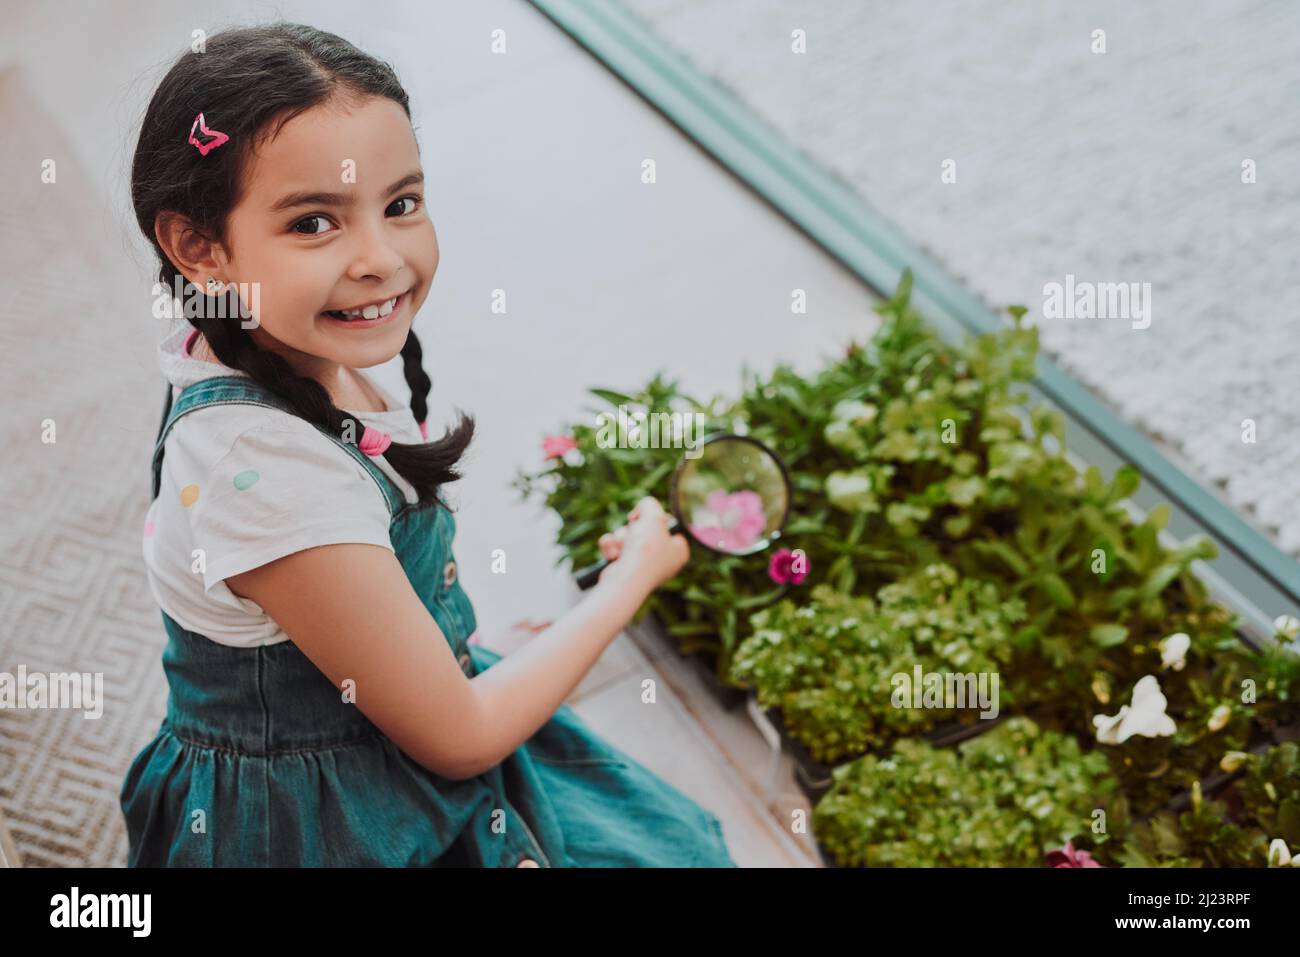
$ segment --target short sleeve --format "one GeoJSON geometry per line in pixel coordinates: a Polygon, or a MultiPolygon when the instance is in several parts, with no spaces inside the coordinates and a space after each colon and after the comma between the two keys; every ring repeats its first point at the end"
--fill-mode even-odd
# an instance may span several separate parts
{"type": "Polygon", "coordinates": [[[369,472],[310,423],[282,413],[272,422],[250,417],[266,410],[251,410],[246,406],[216,406],[187,414],[174,425],[166,450],[184,508],[189,520],[194,548],[202,550],[205,594],[227,578],[304,549],[330,544],[365,543],[392,549],[389,511],[385,498],[369,472]]]}

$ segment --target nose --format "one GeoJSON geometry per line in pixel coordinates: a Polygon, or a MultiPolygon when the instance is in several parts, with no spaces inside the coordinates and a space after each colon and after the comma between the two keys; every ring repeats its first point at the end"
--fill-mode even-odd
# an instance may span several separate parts
{"type": "Polygon", "coordinates": [[[348,270],[348,277],[358,281],[374,278],[386,280],[396,273],[403,265],[404,259],[391,243],[384,224],[367,226],[354,235],[356,243],[355,253],[348,270]]]}

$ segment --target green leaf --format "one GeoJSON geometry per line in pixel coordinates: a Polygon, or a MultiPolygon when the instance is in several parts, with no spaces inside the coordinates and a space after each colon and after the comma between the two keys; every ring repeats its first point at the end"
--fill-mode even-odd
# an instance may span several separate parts
{"type": "Polygon", "coordinates": [[[907,305],[911,293],[913,282],[913,276],[910,268],[905,268],[903,271],[893,296],[889,302],[890,305],[896,308],[907,305]]]}
{"type": "Polygon", "coordinates": [[[824,513],[816,517],[800,517],[792,519],[786,527],[784,535],[788,537],[819,534],[828,530],[824,513]]]}
{"type": "Polygon", "coordinates": [[[1104,490],[1104,484],[1100,470],[1097,466],[1093,465],[1087,467],[1084,473],[1084,486],[1087,493],[1092,497],[1097,498],[1101,497],[1104,490]]]}
{"type": "Polygon", "coordinates": [[[1295,800],[1286,797],[1279,806],[1277,820],[1280,836],[1287,842],[1288,846],[1294,848],[1300,845],[1300,807],[1295,800]]]}
{"type": "Polygon", "coordinates": [[[1046,573],[1040,580],[1040,584],[1045,594],[1060,609],[1072,609],[1075,604],[1075,596],[1064,580],[1059,576],[1052,573],[1046,573]]]}
{"type": "Polygon", "coordinates": [[[580,539],[601,527],[601,523],[593,518],[572,524],[562,530],[557,540],[559,544],[568,545],[580,539]]]}
{"type": "Polygon", "coordinates": [[[594,387],[587,390],[592,394],[606,401],[615,406],[624,405],[634,405],[638,403],[634,398],[619,392],[607,389],[594,387]]]}
{"type": "Polygon", "coordinates": [[[1183,567],[1178,564],[1165,563],[1159,566],[1147,577],[1140,589],[1140,595],[1145,600],[1150,600],[1159,596],[1170,583],[1182,573],[1183,567]]]}
{"type": "Polygon", "coordinates": [[[693,601],[712,606],[716,603],[713,598],[698,587],[691,584],[684,593],[684,598],[689,601],[693,601]]]}
{"type": "Polygon", "coordinates": [[[973,546],[979,553],[996,557],[1006,564],[1008,568],[1018,576],[1023,577],[1029,575],[1029,567],[1022,557],[1009,545],[1004,541],[981,542],[973,542],[973,546]]]}
{"type": "Polygon", "coordinates": [[[686,636],[713,635],[717,633],[718,629],[716,624],[712,622],[677,622],[668,626],[668,630],[672,635],[681,637],[686,636]]]}
{"type": "Polygon", "coordinates": [[[1107,602],[1108,609],[1112,611],[1119,611],[1132,605],[1137,600],[1138,594],[1138,590],[1130,587],[1116,589],[1112,594],[1107,602]]]}
{"type": "Polygon", "coordinates": [[[1145,523],[1158,530],[1164,529],[1168,522],[1171,510],[1169,504],[1161,503],[1150,510],[1146,515],[1145,523]]]}
{"type": "Polygon", "coordinates": [[[1113,500],[1117,500],[1130,497],[1138,488],[1141,482],[1141,472],[1131,465],[1124,464],[1116,472],[1113,479],[1111,489],[1111,496],[1113,500]]]}
{"type": "Polygon", "coordinates": [[[1122,625],[1114,624],[1101,624],[1093,627],[1090,632],[1090,639],[1101,648],[1112,647],[1124,643],[1128,636],[1128,629],[1122,625]]]}
{"type": "Polygon", "coordinates": [[[786,591],[786,586],[779,586],[774,590],[764,593],[734,600],[732,604],[733,608],[741,610],[763,606],[779,599],[786,591]]]}

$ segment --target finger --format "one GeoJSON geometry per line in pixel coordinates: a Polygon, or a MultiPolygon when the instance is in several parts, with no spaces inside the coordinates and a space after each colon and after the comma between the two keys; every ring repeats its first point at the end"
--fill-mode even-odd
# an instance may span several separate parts
{"type": "Polygon", "coordinates": [[[629,521],[634,521],[645,515],[663,514],[663,510],[662,506],[657,499],[652,496],[643,497],[629,514],[629,521]]]}
{"type": "Polygon", "coordinates": [[[682,561],[688,560],[691,553],[690,544],[686,535],[675,535],[671,537],[674,539],[673,546],[676,550],[682,561]]]}
{"type": "Polygon", "coordinates": [[[612,561],[617,559],[621,551],[621,541],[609,533],[605,533],[598,541],[598,545],[602,555],[606,559],[612,561]]]}

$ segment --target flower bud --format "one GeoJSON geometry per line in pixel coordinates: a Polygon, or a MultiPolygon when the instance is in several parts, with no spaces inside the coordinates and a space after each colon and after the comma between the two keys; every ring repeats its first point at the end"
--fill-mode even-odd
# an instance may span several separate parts
{"type": "Polygon", "coordinates": [[[1247,753],[1240,751],[1228,751],[1223,756],[1219,764],[1220,769],[1227,773],[1233,773],[1240,769],[1249,757],[1247,753]]]}
{"type": "Polygon", "coordinates": [[[1283,867],[1292,864],[1292,856],[1284,840],[1280,838],[1275,838],[1270,844],[1268,851],[1268,867],[1283,867]]]}
{"type": "Polygon", "coordinates": [[[1207,723],[1208,729],[1212,732],[1217,732],[1223,729],[1228,723],[1231,717],[1231,708],[1226,705],[1220,705],[1214,709],[1207,723]]]}

